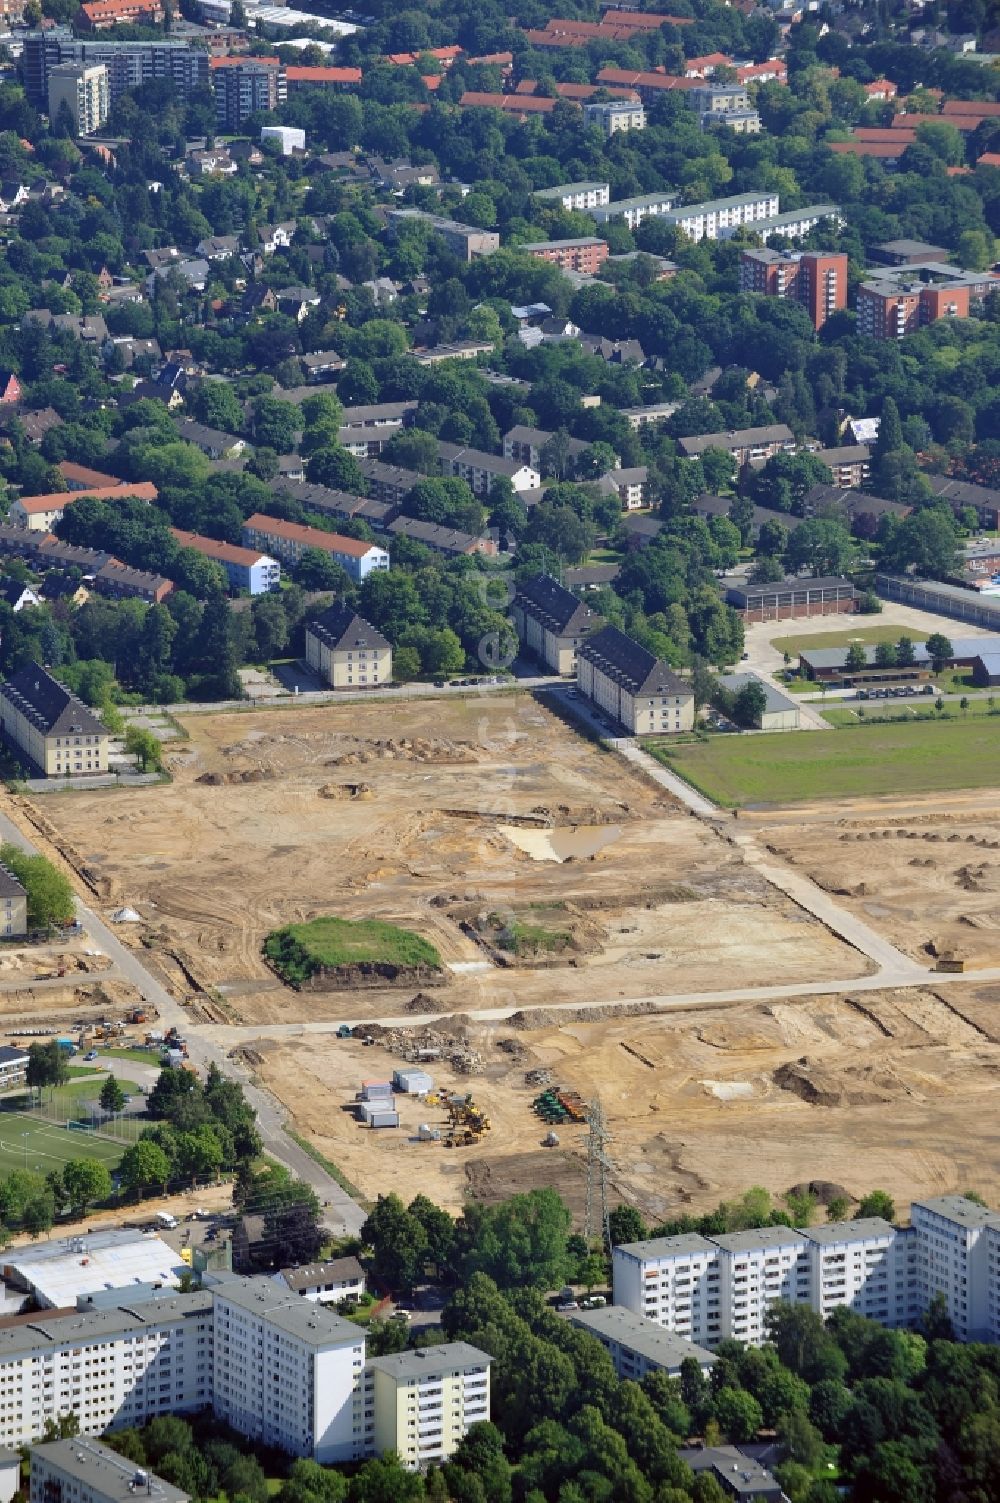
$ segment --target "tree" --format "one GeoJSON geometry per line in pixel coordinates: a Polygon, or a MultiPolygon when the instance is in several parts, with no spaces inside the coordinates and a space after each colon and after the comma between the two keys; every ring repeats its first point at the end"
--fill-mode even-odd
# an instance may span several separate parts
{"type": "Polygon", "coordinates": [[[0,861],[25,888],[27,895],[27,921],[29,929],[45,929],[70,923],[75,916],[75,898],[69,879],[43,856],[24,852],[20,847],[5,841],[0,846],[0,861]]]}
{"type": "Polygon", "coordinates": [[[639,1212],[633,1207],[622,1204],[612,1208],[608,1218],[610,1237],[612,1247],[645,1239],[648,1235],[648,1228],[639,1212]]]}
{"type": "Polygon", "coordinates": [[[874,1190],[863,1198],[858,1207],[857,1218],[880,1218],[891,1223],[895,1221],[896,1211],[893,1199],[886,1192],[879,1190],[874,1190]]]}
{"type": "Polygon", "coordinates": [[[882,668],[894,667],[896,663],[896,648],[892,643],[881,641],[875,645],[875,665],[882,668]]]}
{"type": "Polygon", "coordinates": [[[149,771],[158,772],[162,770],[162,745],[153,732],[132,722],[127,725],[124,739],[125,751],[136,758],[140,772],[144,773],[149,771]]]}
{"type": "Polygon", "coordinates": [[[861,642],[855,641],[849,645],[845,661],[845,669],[853,674],[865,669],[867,665],[867,656],[865,648],[861,642]]]}
{"type": "Polygon", "coordinates": [[[720,1427],[731,1442],[744,1442],[752,1440],[762,1426],[763,1416],[760,1404],[751,1394],[740,1388],[725,1388],[715,1397],[715,1414],[720,1427]]]}
{"type": "Polygon", "coordinates": [[[407,1208],[396,1194],[378,1197],[360,1232],[362,1242],[372,1249],[371,1273],[376,1284],[390,1291],[408,1290],[422,1273],[429,1246],[428,1235],[417,1214],[407,1208]]]}
{"type": "Polygon", "coordinates": [[[294,578],[304,589],[336,592],[341,595],[349,583],[349,578],[344,568],[327,552],[317,547],[306,547],[294,567],[294,578]]]}
{"type": "Polygon", "coordinates": [[[140,1198],[143,1191],[155,1186],[165,1188],[170,1175],[170,1163],[164,1151],[154,1142],[143,1138],[125,1150],[119,1165],[119,1176],[122,1186],[140,1198]]]}
{"type": "Polygon", "coordinates": [[[28,1086],[39,1091],[46,1087],[55,1087],[66,1083],[69,1078],[69,1070],[67,1056],[56,1040],[46,1043],[34,1043],[29,1046],[26,1079],[28,1086]]]}
{"type": "Polygon", "coordinates": [[[113,1075],[108,1075],[102,1086],[99,1098],[100,1105],[104,1111],[113,1114],[121,1112],[126,1104],[125,1092],[117,1078],[113,1075]]]}
{"type": "Polygon", "coordinates": [[[767,695],[763,684],[756,679],[741,686],[733,696],[730,708],[730,715],[736,725],[749,729],[760,729],[767,706],[767,695]]]}
{"type": "Polygon", "coordinates": [[[872,458],[877,463],[890,454],[897,453],[905,447],[903,438],[901,421],[897,404],[892,397],[887,396],[883,401],[878,432],[872,452],[872,458]]]}
{"type": "Polygon", "coordinates": [[[896,659],[896,665],[901,667],[912,666],[915,661],[915,652],[913,640],[904,634],[898,640],[895,647],[896,659]]]}
{"type": "Polygon", "coordinates": [[[105,1163],[88,1158],[68,1161],[63,1167],[62,1178],[65,1193],[72,1212],[75,1216],[82,1216],[90,1205],[108,1199],[113,1191],[110,1171],[105,1163]]]}
{"type": "Polygon", "coordinates": [[[360,496],[364,493],[364,480],[357,461],[349,451],[338,444],[333,444],[315,450],[307,460],[306,473],[309,481],[360,496]]]}
{"type": "Polygon", "coordinates": [[[797,571],[807,566],[815,576],[841,575],[851,568],[857,546],[847,528],[837,520],[827,517],[813,517],[805,520],[789,536],[786,557],[791,570],[797,571]]]}
{"type": "Polygon", "coordinates": [[[463,1275],[466,1279],[476,1272],[486,1273],[501,1288],[537,1287],[550,1288],[558,1286],[570,1271],[567,1244],[571,1221],[568,1209],[554,1190],[544,1188],[530,1191],[491,1207],[472,1201],[466,1207],[459,1225],[459,1239],[464,1248],[463,1275]]]}
{"type": "Polygon", "coordinates": [[[926,639],[925,648],[928,656],[931,660],[933,668],[935,674],[940,674],[945,668],[953,656],[953,649],[951,641],[942,632],[934,632],[926,639]]]}

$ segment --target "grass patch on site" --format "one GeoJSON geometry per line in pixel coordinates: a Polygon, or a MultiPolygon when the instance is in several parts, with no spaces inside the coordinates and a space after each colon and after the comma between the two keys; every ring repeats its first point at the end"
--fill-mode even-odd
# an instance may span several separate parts
{"type": "Polygon", "coordinates": [[[851,627],[838,631],[796,634],[772,639],[771,646],[777,651],[793,657],[805,649],[816,648],[847,646],[856,641],[868,644],[883,642],[897,643],[904,634],[915,643],[921,643],[927,640],[928,633],[912,628],[888,624],[851,627]]]}
{"type": "Polygon", "coordinates": [[[264,953],[284,979],[297,985],[320,970],[364,964],[388,965],[402,969],[424,967],[441,968],[440,955],[434,946],[416,934],[385,922],[376,920],[350,921],[328,916],[299,924],[289,925],[269,935],[264,943],[264,953]]]}
{"type": "Polygon", "coordinates": [[[159,1068],[162,1047],[142,1049],[138,1048],[116,1047],[106,1048],[98,1046],[99,1058],[97,1064],[106,1057],[127,1061],[153,1068],[159,1068]]]}
{"type": "Polygon", "coordinates": [[[652,756],[725,808],[801,801],[941,791],[1000,785],[1000,715],[942,719],[920,717],[910,722],[840,728],[831,734],[814,732],[786,735],[728,736],[671,747],[652,741],[643,743],[652,756]]]}
{"type": "Polygon", "coordinates": [[[917,703],[906,704],[890,701],[868,702],[857,706],[837,705],[820,711],[823,719],[833,726],[864,727],[867,722],[893,720],[901,723],[920,722],[961,721],[969,717],[1000,716],[1000,701],[995,700],[992,708],[985,698],[978,699],[969,697],[968,708],[962,711],[957,700],[946,701],[942,713],[934,710],[934,699],[929,696],[917,703]]]}

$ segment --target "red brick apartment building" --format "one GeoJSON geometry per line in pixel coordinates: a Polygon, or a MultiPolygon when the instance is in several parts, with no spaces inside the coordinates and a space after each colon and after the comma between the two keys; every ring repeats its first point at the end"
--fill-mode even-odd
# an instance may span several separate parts
{"type": "Polygon", "coordinates": [[[790,253],[765,249],[743,250],[740,257],[739,276],[740,291],[795,300],[805,307],[817,331],[832,314],[846,307],[847,293],[848,259],[846,254],[814,252],[790,253]]]}
{"type": "Polygon", "coordinates": [[[945,266],[903,267],[911,276],[881,274],[878,279],[862,283],[857,294],[858,332],[867,337],[885,340],[900,339],[941,318],[968,318],[972,301],[983,299],[993,288],[1000,287],[1000,278],[991,273],[961,272],[945,266]]]}
{"type": "Polygon", "coordinates": [[[562,270],[587,275],[595,275],[609,255],[609,247],[606,241],[595,237],[527,243],[519,248],[534,257],[558,265],[562,270]]]}

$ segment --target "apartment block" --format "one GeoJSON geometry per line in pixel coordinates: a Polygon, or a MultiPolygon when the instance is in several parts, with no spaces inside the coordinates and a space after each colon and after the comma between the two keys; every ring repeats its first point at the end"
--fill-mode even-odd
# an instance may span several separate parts
{"type": "Polygon", "coordinates": [[[803,1234],[809,1244],[810,1304],[825,1320],[835,1308],[844,1304],[860,1315],[886,1326],[903,1326],[911,1317],[912,1292],[910,1288],[912,1236],[878,1217],[804,1227],[803,1234]]]}
{"type": "Polygon", "coordinates": [[[210,71],[216,106],[216,118],[219,129],[226,132],[241,131],[251,116],[274,111],[286,93],[279,60],[275,58],[254,58],[226,56],[211,58],[210,71]]]}
{"type": "Polygon", "coordinates": [[[677,440],[682,453],[687,458],[698,458],[709,449],[721,449],[732,455],[738,465],[760,464],[777,453],[794,450],[796,439],[786,424],[774,424],[750,429],[695,435],[677,440]]]}
{"type": "Polygon", "coordinates": [[[255,596],[280,588],[281,566],[277,560],[254,549],[249,549],[172,527],[171,534],[183,548],[190,548],[223,567],[231,589],[255,596]]]}
{"type": "Polygon", "coordinates": [[[647,218],[663,216],[669,213],[677,202],[677,193],[673,189],[614,201],[587,211],[597,224],[605,224],[618,219],[622,219],[630,230],[634,230],[647,218]]]}
{"type": "Polygon", "coordinates": [[[576,182],[534,191],[532,197],[537,201],[552,206],[559,206],[568,211],[577,210],[584,210],[608,204],[610,197],[610,185],[606,182],[576,182]]]}
{"type": "Polygon", "coordinates": [[[326,1464],[360,1459],[371,1452],[374,1436],[374,1417],[364,1391],[365,1338],[362,1329],[325,1308],[278,1288],[268,1279],[228,1277],[212,1284],[213,1322],[213,1405],[216,1416],[250,1439],[326,1464]]]}
{"type": "Polygon", "coordinates": [[[360,584],[372,571],[389,569],[389,554],[385,549],[370,543],[271,517],[261,513],[254,513],[243,525],[243,543],[246,548],[259,548],[287,563],[294,565],[308,549],[318,549],[343,567],[353,581],[360,584]]]}
{"type": "Polygon", "coordinates": [[[583,642],[577,651],[577,684],[580,694],[632,734],[671,734],[692,729],[694,721],[694,698],[689,684],[678,676],[667,664],[616,627],[605,626],[583,642]]]}
{"type": "Polygon", "coordinates": [[[722,1327],[719,1280],[719,1254],[714,1242],[698,1234],[683,1234],[618,1246],[613,1250],[613,1270],[614,1306],[621,1306],[699,1345],[712,1346],[728,1334],[722,1327]]]}
{"type": "Polygon", "coordinates": [[[537,470],[521,462],[468,447],[439,441],[438,448],[443,474],[464,479],[478,497],[488,497],[496,480],[501,477],[509,480],[514,490],[521,493],[539,489],[541,485],[541,478],[537,470]]]}
{"type": "Polygon", "coordinates": [[[583,275],[595,275],[609,256],[609,247],[607,242],[596,237],[583,237],[579,238],[527,243],[522,244],[519,248],[529,255],[556,265],[565,271],[570,271],[583,275]]]}
{"type": "Polygon", "coordinates": [[[107,1429],[142,1424],[159,1415],[192,1413],[212,1406],[212,1298],[208,1293],[138,1298],[123,1289],[120,1305],[54,1316],[34,1314],[6,1325],[0,1333],[0,1444],[14,1448],[39,1438],[48,1420],[57,1421],[69,1412],[77,1415],[81,1434],[101,1434],[107,1429]]]}
{"type": "Polygon", "coordinates": [[[702,1372],[707,1375],[717,1360],[706,1348],[700,1347],[685,1338],[668,1331],[661,1325],[617,1305],[611,1305],[600,1309],[574,1312],[569,1318],[571,1324],[586,1331],[600,1341],[611,1356],[617,1376],[624,1380],[639,1382],[651,1371],[663,1371],[672,1377],[680,1377],[682,1362],[692,1359],[697,1362],[702,1372]]]}
{"type": "Polygon", "coordinates": [[[443,238],[448,249],[468,263],[477,256],[491,254],[500,248],[500,238],[497,232],[466,225],[456,221],[412,208],[392,209],[388,215],[388,224],[397,230],[408,221],[418,221],[427,224],[432,231],[443,238]]]}
{"type": "Polygon", "coordinates": [[[553,672],[565,675],[575,675],[577,664],[577,652],[586,634],[598,624],[599,619],[592,610],[554,579],[543,574],[520,581],[510,609],[511,619],[520,641],[528,653],[553,672]]]}
{"type": "Polygon", "coordinates": [[[188,1503],[190,1495],[117,1453],[97,1440],[78,1436],[71,1439],[56,1440],[33,1446],[30,1453],[29,1503],[133,1503],[138,1494],[158,1503],[188,1503]]]}
{"type": "Polygon", "coordinates": [[[20,69],[26,93],[36,107],[47,109],[49,72],[63,63],[103,65],[107,68],[110,101],[112,106],[122,94],[156,79],[168,80],[184,99],[207,86],[209,78],[209,53],[182,40],[118,41],[99,36],[75,37],[68,27],[58,26],[47,29],[27,32],[24,37],[20,69]]]}
{"type": "Polygon", "coordinates": [[[693,240],[730,238],[741,226],[751,226],[776,216],[780,210],[778,193],[764,191],[733,196],[728,198],[679,207],[665,212],[663,218],[693,240]]]}
{"type": "Polygon", "coordinates": [[[1000,277],[991,272],[965,272],[946,264],[931,262],[878,271],[878,276],[861,284],[857,293],[858,333],[875,339],[898,340],[941,318],[967,318],[975,302],[980,301],[993,289],[1000,287],[1000,277]]]}
{"type": "Polygon", "coordinates": [[[305,661],[331,688],[355,690],[388,685],[392,678],[392,651],[390,643],[376,628],[345,606],[333,606],[322,615],[307,623],[305,629],[305,661]]]}
{"type": "Polygon", "coordinates": [[[793,300],[805,307],[813,323],[814,329],[819,330],[833,313],[846,307],[848,260],[846,253],[781,252],[764,248],[741,251],[739,270],[739,287],[741,292],[793,300]]]}
{"type": "MultiPolygon", "coordinates": [[[[5,866],[0,865],[0,934],[6,939],[23,936],[27,931],[27,894],[21,883],[5,866]]],[[[0,1050],[0,1088],[13,1083],[12,1066],[13,1059],[23,1060],[23,1067],[19,1067],[16,1072],[17,1077],[23,1079],[26,1070],[28,1058],[27,1053],[14,1049],[0,1050]]]]}
{"type": "Polygon", "coordinates": [[[958,1195],[948,1195],[915,1202],[911,1207],[911,1220],[915,1241],[915,1282],[918,1309],[925,1309],[935,1295],[942,1295],[958,1340],[1000,1340],[1000,1214],[958,1195]]]}
{"type": "Polygon", "coordinates": [[[821,203],[804,208],[780,213],[758,220],[754,226],[755,231],[765,243],[773,236],[791,239],[798,239],[810,233],[826,220],[839,227],[843,223],[839,208],[835,204],[821,203]]]}
{"type": "Polygon", "coordinates": [[[748,1345],[760,1345],[765,1340],[767,1312],[778,1301],[793,1303],[809,1302],[811,1288],[807,1241],[802,1233],[783,1227],[767,1227],[726,1234],[711,1239],[719,1251],[720,1319],[726,1334],[748,1345]]]}
{"type": "Polygon", "coordinates": [[[108,71],[104,63],[62,63],[50,69],[48,75],[48,109],[50,120],[55,124],[64,108],[68,110],[76,137],[87,136],[99,130],[107,121],[110,111],[110,97],[108,71]]]}
{"type": "MultiPolygon", "coordinates": [[[[411,1465],[447,1458],[471,1423],[489,1419],[489,1356],[462,1343],[379,1360],[386,1372],[366,1371],[364,1330],[340,1317],[321,1303],[326,1285],[337,1280],[344,1269],[316,1267],[283,1271],[284,1286],[276,1280],[207,1273],[205,1289],[185,1294],[156,1291],[152,1285],[99,1292],[88,1309],[9,1318],[0,1332],[0,1446],[17,1447],[39,1440],[47,1424],[75,1413],[82,1437],[143,1424],[158,1416],[211,1410],[246,1438],[326,1464],[359,1460],[382,1448],[398,1448],[411,1465]]],[[[126,1503],[112,1490],[101,1492],[108,1478],[93,1456],[94,1495],[82,1487],[36,1496],[33,1477],[32,1503],[126,1503]]],[[[183,1494],[165,1498],[162,1503],[182,1503],[183,1494]]],[[[91,1442],[69,1441],[76,1452],[91,1442]]]]}
{"type": "Polygon", "coordinates": [[[377,1452],[394,1450],[410,1470],[440,1462],[453,1452],[472,1425],[490,1419],[490,1356],[465,1342],[451,1342],[371,1359],[368,1364],[375,1415],[374,1441],[377,1452]]]}
{"type": "Polygon", "coordinates": [[[608,138],[621,131],[646,129],[646,111],[641,103],[633,103],[623,100],[610,100],[603,102],[586,103],[582,106],[586,126],[597,125],[608,138]]]}

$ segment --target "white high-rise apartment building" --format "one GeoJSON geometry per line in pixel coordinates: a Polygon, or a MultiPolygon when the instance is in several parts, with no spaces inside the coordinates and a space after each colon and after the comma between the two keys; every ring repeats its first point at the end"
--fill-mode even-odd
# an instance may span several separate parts
{"type": "Polygon", "coordinates": [[[231,1278],[214,1283],[214,1411],[242,1434],[289,1452],[327,1464],[360,1459],[371,1452],[374,1429],[373,1415],[366,1415],[362,1376],[366,1355],[363,1329],[335,1314],[279,1289],[269,1279],[231,1278]]]}
{"type": "Polygon", "coordinates": [[[30,1315],[0,1330],[0,1447],[15,1448],[39,1439],[47,1423],[75,1413],[82,1436],[145,1423],[156,1416],[210,1410],[246,1437],[325,1464],[363,1459],[384,1448],[398,1449],[409,1465],[447,1458],[472,1424],[490,1418],[489,1355],[462,1342],[366,1363],[364,1329],[269,1279],[219,1274],[203,1291],[133,1298],[124,1287],[113,1304],[102,1291],[101,1305],[67,1315],[30,1315]]]}
{"type": "Polygon", "coordinates": [[[916,1321],[938,1293],[943,1296],[958,1340],[1000,1341],[1000,1215],[961,1196],[944,1196],[912,1204],[910,1228],[898,1228],[876,1217],[800,1228],[766,1227],[708,1238],[692,1234],[622,1245],[613,1252],[614,1302],[698,1344],[710,1347],[729,1337],[757,1346],[766,1339],[767,1312],[775,1302],[805,1303],[825,1318],[842,1305],[887,1327],[903,1327],[916,1321]]]}

